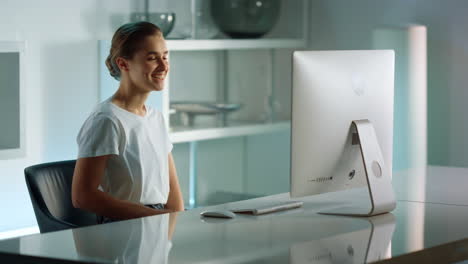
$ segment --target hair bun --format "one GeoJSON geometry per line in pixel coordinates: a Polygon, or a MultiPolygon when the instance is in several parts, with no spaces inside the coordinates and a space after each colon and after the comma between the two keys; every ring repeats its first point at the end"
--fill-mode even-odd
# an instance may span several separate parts
{"type": "Polygon", "coordinates": [[[120,80],[120,70],[116,64],[112,61],[111,56],[112,55],[109,55],[106,60],[105,63],[109,71],[110,75],[116,79],[116,80],[120,80]]]}

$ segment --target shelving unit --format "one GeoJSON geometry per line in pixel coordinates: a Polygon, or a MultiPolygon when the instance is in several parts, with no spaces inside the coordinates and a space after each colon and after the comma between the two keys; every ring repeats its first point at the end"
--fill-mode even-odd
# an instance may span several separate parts
{"type": "Polygon", "coordinates": [[[290,121],[283,121],[281,122],[272,123],[264,124],[233,124],[227,127],[207,128],[194,128],[196,129],[181,128],[175,130],[170,134],[170,138],[173,143],[182,143],[186,142],[197,141],[235,137],[245,136],[258,134],[269,133],[273,133],[279,131],[290,130],[290,121]]]}
{"type": "MultiPolygon", "coordinates": [[[[173,126],[169,125],[171,120],[169,113],[170,103],[170,92],[171,88],[170,81],[166,80],[166,88],[163,92],[151,94],[147,102],[151,106],[162,111],[169,129],[171,139],[173,143],[181,143],[204,140],[209,140],[228,137],[253,135],[254,134],[269,133],[277,131],[289,129],[289,120],[231,121],[228,125],[224,127],[205,125],[197,125],[193,127],[181,126],[173,126]]],[[[171,52],[188,51],[205,51],[210,52],[219,49],[223,54],[231,50],[235,51],[248,50],[271,50],[277,47],[286,49],[303,48],[303,44],[304,40],[294,39],[259,39],[257,40],[168,40],[167,43],[171,52]],[[222,45],[226,45],[222,50],[222,45]]],[[[101,101],[111,96],[116,90],[119,83],[108,75],[107,68],[103,62],[100,66],[100,93],[101,101]]],[[[110,46],[110,41],[106,40],[100,40],[99,45],[100,60],[104,61],[110,46]]],[[[220,75],[226,75],[225,72],[220,75]]]]}
{"type": "Polygon", "coordinates": [[[171,51],[191,51],[198,50],[196,51],[211,50],[230,50],[253,49],[260,49],[297,48],[301,48],[305,47],[306,43],[305,39],[297,39],[293,38],[283,39],[278,38],[276,39],[230,39],[186,40],[167,40],[168,49],[171,51]]]}
{"type": "MultiPolygon", "coordinates": [[[[170,133],[171,140],[174,144],[189,143],[189,207],[197,207],[197,183],[198,143],[202,141],[267,134],[290,131],[290,94],[290,61],[291,50],[305,49],[307,42],[307,20],[308,0],[289,1],[283,1],[279,20],[271,32],[259,39],[170,39],[170,34],[166,42],[170,53],[171,69],[166,82],[166,88],[160,93],[152,93],[146,103],[162,111],[170,133]],[[176,123],[170,112],[170,103],[177,101],[202,101],[242,103],[243,107],[238,111],[229,114],[224,126],[218,126],[219,122],[214,122],[218,117],[204,117],[206,122],[195,122],[194,126],[182,126],[176,123]]],[[[104,62],[110,46],[110,40],[99,41],[100,59],[100,90],[101,100],[108,98],[117,90],[118,82],[110,77],[104,62]]]]}

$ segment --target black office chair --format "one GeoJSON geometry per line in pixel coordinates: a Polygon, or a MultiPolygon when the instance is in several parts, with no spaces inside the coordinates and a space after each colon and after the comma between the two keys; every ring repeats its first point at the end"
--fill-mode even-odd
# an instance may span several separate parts
{"type": "Polygon", "coordinates": [[[42,233],[96,224],[97,224],[97,219],[95,214],[79,209],[73,207],[71,199],[71,194],[72,178],[76,160],[71,160],[67,161],[63,161],[47,163],[31,166],[25,169],[25,177],[31,200],[41,234],[42,233]]]}

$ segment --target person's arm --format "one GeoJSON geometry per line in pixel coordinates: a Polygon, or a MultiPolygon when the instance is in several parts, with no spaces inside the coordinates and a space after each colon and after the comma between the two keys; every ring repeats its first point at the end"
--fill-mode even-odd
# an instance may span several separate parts
{"type": "Polygon", "coordinates": [[[103,216],[114,219],[129,219],[165,213],[171,212],[174,210],[158,210],[146,207],[140,204],[117,199],[106,193],[98,189],[100,183],[105,172],[107,161],[110,155],[96,157],[80,158],[77,160],[74,172],[72,186],[72,202],[74,207],[89,211],[101,216],[103,216]]]}
{"type": "Polygon", "coordinates": [[[180,187],[176,170],[175,163],[173,159],[172,153],[168,154],[169,177],[169,181],[170,189],[168,199],[166,206],[167,209],[175,211],[184,211],[184,204],[182,194],[180,187]]]}

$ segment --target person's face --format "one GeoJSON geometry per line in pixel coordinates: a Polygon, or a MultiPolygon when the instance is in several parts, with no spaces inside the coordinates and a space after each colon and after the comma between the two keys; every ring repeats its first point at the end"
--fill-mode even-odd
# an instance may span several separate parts
{"type": "Polygon", "coordinates": [[[131,81],[133,83],[140,89],[144,91],[163,91],[165,79],[169,70],[168,52],[164,38],[159,35],[153,35],[145,38],[140,49],[135,53],[132,59],[127,60],[128,70],[128,74],[131,81]]]}

